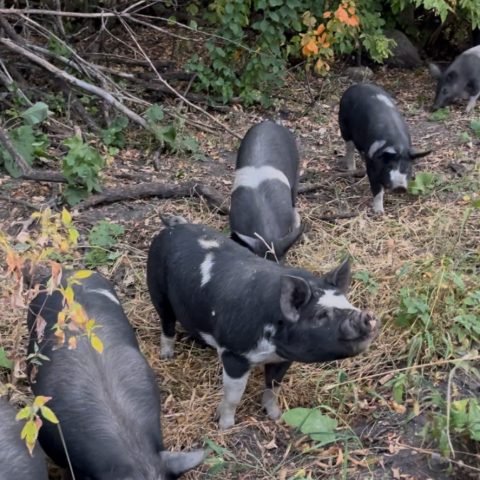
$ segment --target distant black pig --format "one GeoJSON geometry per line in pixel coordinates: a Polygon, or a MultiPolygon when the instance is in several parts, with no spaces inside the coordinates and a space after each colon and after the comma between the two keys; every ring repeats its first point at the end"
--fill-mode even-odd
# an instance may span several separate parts
{"type": "MultiPolygon", "coordinates": [[[[77,349],[57,348],[53,329],[64,302],[63,295],[57,291],[50,295],[41,292],[29,306],[28,323],[31,334],[28,352],[33,353],[35,343],[39,344],[41,352],[51,360],[38,367],[38,372],[31,383],[34,394],[53,397],[48,404],[58,417],[76,480],[173,480],[202,461],[203,451],[176,453],[166,451],[163,444],[160,422],[160,399],[154,373],[141,353],[133,330],[110,283],[99,274],[95,273],[73,287],[75,300],[82,306],[89,318],[93,318],[99,326],[96,332],[105,346],[102,354],[93,349],[86,336],[79,337],[77,349]],[[35,328],[35,322],[42,317],[46,322],[46,327],[35,328]],[[44,339],[38,338],[38,332],[44,330],[44,339]]],[[[44,450],[60,467],[68,468],[67,458],[56,426],[46,421],[40,430],[39,439],[44,450]]],[[[72,274],[64,273],[64,277],[72,274]]]]}
{"type": "Polygon", "coordinates": [[[21,431],[23,426],[23,422],[15,421],[16,411],[6,400],[0,398],[0,480],[48,480],[47,469],[44,455],[39,445],[34,446],[33,456],[30,456],[25,443],[21,438],[21,431]]]}
{"type": "Polygon", "coordinates": [[[200,225],[177,223],[161,231],[154,239],[150,248],[147,265],[147,282],[151,297],[162,323],[161,354],[166,358],[173,356],[176,318],[192,335],[201,337],[208,344],[216,349],[223,365],[223,399],[217,410],[220,428],[224,429],[234,425],[235,410],[244,392],[251,367],[255,365],[264,365],[266,386],[261,403],[271,419],[279,418],[281,412],[276,400],[275,386],[279,384],[292,362],[323,362],[354,356],[367,349],[379,326],[378,321],[370,314],[353,307],[345,297],[349,282],[349,263],[345,262],[334,270],[322,277],[318,277],[305,270],[287,267],[261,258],[210,228],[200,225]]]}
{"type": "Polygon", "coordinates": [[[410,136],[408,128],[391,97],[380,87],[369,84],[359,84],[352,86],[346,90],[340,101],[339,122],[342,136],[346,143],[345,168],[355,170],[354,150],[357,149],[366,162],[366,167],[372,193],[374,197],[373,206],[374,212],[379,213],[384,211],[383,202],[384,190],[390,190],[394,192],[406,192],[408,181],[412,175],[412,164],[414,160],[430,153],[430,151],[422,152],[417,152],[412,149],[410,136]]]}
{"type": "Polygon", "coordinates": [[[235,178],[231,200],[230,223],[232,239],[252,250],[255,254],[272,259],[281,259],[293,243],[299,238],[303,229],[295,206],[298,178],[299,156],[294,137],[288,129],[270,121],[265,121],[250,128],[241,143],[237,158],[235,178]]]}
{"type": "Polygon", "coordinates": [[[476,101],[480,95],[480,44],[465,51],[457,57],[449,67],[442,73],[438,66],[434,64],[430,64],[430,73],[437,81],[437,86],[433,109],[435,110],[447,106],[459,98],[465,98],[469,99],[466,110],[467,114],[475,107],[476,101]]]}

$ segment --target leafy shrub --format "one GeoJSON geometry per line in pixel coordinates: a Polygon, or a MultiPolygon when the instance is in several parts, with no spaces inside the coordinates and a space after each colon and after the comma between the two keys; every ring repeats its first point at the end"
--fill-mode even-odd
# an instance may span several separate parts
{"type": "Polygon", "coordinates": [[[87,266],[92,267],[100,266],[110,263],[118,257],[118,253],[113,251],[113,248],[117,243],[118,238],[124,233],[124,227],[116,224],[105,221],[100,221],[92,228],[89,234],[88,241],[90,249],[85,256],[85,262],[87,266]]]}
{"type": "Polygon", "coordinates": [[[108,128],[101,131],[100,135],[103,142],[106,146],[111,146],[119,148],[123,148],[125,144],[125,139],[123,134],[123,130],[127,127],[128,123],[128,117],[121,116],[113,119],[108,128]]]}
{"type": "Polygon", "coordinates": [[[63,191],[63,196],[70,205],[74,205],[87,197],[93,192],[97,192],[101,191],[99,180],[99,173],[105,164],[105,160],[95,148],[83,142],[82,138],[78,136],[72,136],[63,142],[70,150],[63,159],[62,171],[68,182],[68,184],[63,191]]]}

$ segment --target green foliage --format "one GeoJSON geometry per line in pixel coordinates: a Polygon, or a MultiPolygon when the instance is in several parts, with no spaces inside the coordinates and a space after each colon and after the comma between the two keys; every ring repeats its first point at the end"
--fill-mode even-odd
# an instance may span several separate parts
{"type": "Polygon", "coordinates": [[[408,278],[408,286],[401,287],[399,292],[400,302],[395,314],[395,322],[398,326],[411,329],[414,334],[409,342],[408,363],[413,365],[419,356],[430,358],[437,356],[449,357],[460,347],[464,350],[472,348],[480,339],[480,280],[469,273],[471,267],[465,265],[462,269],[450,258],[444,257],[437,261],[431,260],[412,265],[406,265],[398,274],[400,283],[405,284],[408,278]]]}
{"type": "Polygon", "coordinates": [[[470,123],[470,127],[474,133],[477,138],[480,139],[480,119],[476,119],[478,120],[472,120],[470,123]]]}
{"type": "Polygon", "coordinates": [[[117,243],[119,237],[124,234],[124,227],[120,225],[104,221],[99,221],[92,229],[89,234],[88,241],[90,248],[85,257],[85,263],[89,268],[108,264],[115,260],[120,254],[113,250],[117,243]]]}
{"type": "Polygon", "coordinates": [[[429,119],[430,121],[435,122],[442,122],[446,120],[450,117],[451,113],[448,107],[444,108],[442,108],[435,111],[430,114],[429,119]]]}
{"type": "Polygon", "coordinates": [[[417,196],[431,194],[439,183],[440,179],[438,175],[430,172],[420,172],[415,175],[415,179],[410,180],[408,187],[408,192],[411,194],[417,196]]]}
{"type": "Polygon", "coordinates": [[[99,180],[99,173],[105,164],[105,160],[95,148],[83,142],[81,138],[77,136],[72,136],[63,142],[69,149],[68,153],[63,159],[62,171],[68,182],[67,187],[63,190],[63,195],[65,199],[70,205],[74,205],[87,197],[90,193],[101,191],[99,180]]]}
{"type": "Polygon", "coordinates": [[[5,368],[9,370],[13,369],[13,361],[10,360],[7,356],[5,349],[2,347],[0,347],[0,368],[5,368]]]}
{"type": "MultiPolygon", "coordinates": [[[[33,165],[34,161],[40,158],[47,156],[47,150],[49,146],[49,138],[37,128],[43,120],[47,119],[48,113],[48,106],[41,102],[39,102],[22,112],[18,112],[17,116],[23,120],[24,124],[9,130],[8,134],[14,148],[22,157],[29,166],[33,165]]],[[[10,154],[0,145],[0,165],[3,165],[5,169],[12,177],[17,178],[22,174],[21,170],[13,160],[10,154]]]]}
{"type": "Polygon", "coordinates": [[[369,272],[365,271],[357,271],[353,276],[353,278],[363,283],[369,292],[374,294],[378,292],[379,287],[378,283],[369,272]]]}
{"type": "Polygon", "coordinates": [[[125,140],[123,132],[128,124],[128,117],[121,116],[113,119],[108,128],[101,131],[100,134],[102,140],[105,145],[109,147],[112,146],[112,147],[123,148],[125,145],[125,140]]]}
{"type": "Polygon", "coordinates": [[[302,433],[310,436],[313,440],[317,442],[317,446],[323,446],[337,441],[339,437],[336,431],[338,421],[325,415],[321,414],[319,410],[314,408],[294,408],[287,411],[282,415],[282,419],[289,425],[293,427],[299,428],[302,433]]]}

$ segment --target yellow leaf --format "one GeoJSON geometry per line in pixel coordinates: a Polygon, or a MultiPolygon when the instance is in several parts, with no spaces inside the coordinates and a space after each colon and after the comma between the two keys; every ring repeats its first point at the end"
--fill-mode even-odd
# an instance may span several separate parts
{"type": "Polygon", "coordinates": [[[53,411],[49,408],[45,406],[44,405],[41,409],[42,416],[47,420],[51,422],[51,423],[58,424],[59,422],[58,418],[56,416],[53,411]]]}
{"type": "Polygon", "coordinates": [[[79,280],[87,278],[91,276],[94,272],[89,270],[78,270],[73,276],[74,279],[79,280]]]}
{"type": "Polygon", "coordinates": [[[31,414],[31,408],[28,406],[27,406],[23,408],[17,413],[16,418],[17,421],[20,420],[29,418],[31,414]]]}
{"type": "Polygon", "coordinates": [[[35,407],[41,407],[47,403],[51,398],[52,397],[44,396],[36,396],[34,400],[33,405],[35,407]]]}
{"type": "Polygon", "coordinates": [[[104,348],[103,342],[100,339],[96,334],[92,333],[90,339],[92,347],[98,352],[101,353],[103,352],[104,348]]]}
{"type": "Polygon", "coordinates": [[[21,438],[26,440],[27,445],[34,443],[32,444],[34,444],[38,434],[37,428],[37,424],[32,420],[28,420],[25,424],[21,432],[21,438]]]}
{"type": "Polygon", "coordinates": [[[308,42],[302,49],[303,54],[306,56],[314,55],[318,53],[318,47],[316,43],[312,38],[308,42]]]}
{"type": "Polygon", "coordinates": [[[78,240],[79,234],[79,232],[74,228],[69,228],[68,231],[69,240],[72,244],[76,245],[78,240]]]}
{"type": "Polygon", "coordinates": [[[93,330],[93,329],[95,326],[95,320],[93,319],[91,319],[86,322],[85,328],[88,334],[89,333],[93,330]]]}
{"type": "Polygon", "coordinates": [[[73,304],[74,296],[74,292],[72,287],[70,286],[69,286],[65,288],[63,292],[63,295],[68,305],[70,306],[73,304]]]}
{"type": "Polygon", "coordinates": [[[72,221],[72,217],[71,215],[66,208],[63,208],[62,211],[61,216],[62,222],[65,226],[69,226],[70,225],[72,221]]]}

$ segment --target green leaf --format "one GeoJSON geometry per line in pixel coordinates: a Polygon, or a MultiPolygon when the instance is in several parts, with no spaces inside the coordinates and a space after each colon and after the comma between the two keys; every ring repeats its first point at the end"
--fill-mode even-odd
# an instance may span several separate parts
{"type": "Polygon", "coordinates": [[[156,104],[154,104],[146,110],[145,115],[148,123],[156,123],[163,120],[164,118],[164,108],[156,104]]]}
{"type": "Polygon", "coordinates": [[[480,139],[480,120],[476,119],[478,120],[472,120],[470,124],[470,127],[474,132],[478,139],[479,137],[480,139]]]}
{"type": "Polygon", "coordinates": [[[49,407],[44,406],[40,408],[41,413],[44,418],[52,423],[57,424],[60,422],[54,413],[49,407]]]}
{"type": "Polygon", "coordinates": [[[0,366],[1,368],[5,368],[11,370],[13,367],[14,362],[9,359],[8,358],[4,348],[2,347],[0,347],[0,366]]]}
{"type": "Polygon", "coordinates": [[[42,102],[37,102],[31,107],[24,111],[21,115],[27,125],[33,126],[39,124],[45,120],[48,116],[49,111],[48,110],[48,105],[42,102]]]}

